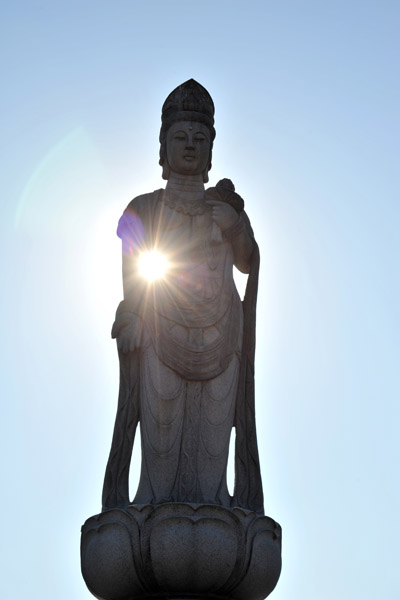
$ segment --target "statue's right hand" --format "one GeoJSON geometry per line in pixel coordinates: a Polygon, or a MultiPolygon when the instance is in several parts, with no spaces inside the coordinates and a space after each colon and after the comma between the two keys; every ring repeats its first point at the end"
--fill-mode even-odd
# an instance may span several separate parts
{"type": "Polygon", "coordinates": [[[124,353],[133,352],[137,347],[139,349],[142,330],[142,323],[140,318],[133,313],[129,313],[129,319],[125,313],[122,323],[117,323],[118,318],[113,326],[112,336],[116,338],[118,350],[124,353]]]}

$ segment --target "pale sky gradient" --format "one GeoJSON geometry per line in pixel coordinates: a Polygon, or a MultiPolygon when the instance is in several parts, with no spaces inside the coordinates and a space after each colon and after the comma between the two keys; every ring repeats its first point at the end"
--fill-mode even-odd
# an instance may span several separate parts
{"type": "Polygon", "coordinates": [[[258,429],[266,512],[283,527],[283,570],[273,600],[400,600],[399,556],[400,304],[399,116],[400,4],[395,0],[154,1],[17,0],[3,3],[0,10],[1,110],[1,281],[2,515],[1,555],[3,600],[87,600],[91,597],[80,575],[80,525],[100,509],[102,482],[111,439],[118,389],[118,360],[110,329],[121,294],[120,243],[115,234],[118,218],[132,197],[163,186],[157,159],[161,104],[171,90],[191,76],[204,85],[215,99],[217,133],[209,184],[229,176],[244,200],[260,246],[262,256],[258,310],[256,381],[258,429]]]}

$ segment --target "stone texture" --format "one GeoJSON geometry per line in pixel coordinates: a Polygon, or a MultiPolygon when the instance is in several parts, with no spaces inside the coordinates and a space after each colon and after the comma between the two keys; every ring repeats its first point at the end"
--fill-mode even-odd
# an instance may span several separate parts
{"type": "Polygon", "coordinates": [[[261,600],[271,592],[278,581],[281,565],[281,530],[279,525],[270,518],[257,516],[254,512],[237,509],[230,510],[219,506],[176,503],[167,503],[156,506],[148,505],[142,506],[132,505],[124,509],[109,510],[89,519],[83,527],[81,552],[82,570],[86,582],[92,593],[103,600],[136,599],[162,597],[218,598],[244,600],[261,600]]]}
{"type": "Polygon", "coordinates": [[[124,297],[118,308],[111,335],[117,342],[120,366],[120,387],[113,439],[103,487],[103,513],[87,520],[82,530],[81,559],[83,576],[91,593],[103,600],[197,599],[220,600],[262,600],[275,588],[281,567],[281,527],[264,514],[255,420],[254,381],[255,329],[259,263],[259,251],[243,202],[230,179],[223,179],[215,187],[204,189],[211,163],[214,137],[214,104],[206,89],[192,79],[172,91],[163,105],[160,138],[160,162],[167,187],[138,197],[129,203],[120,220],[117,232],[122,241],[122,256],[124,297]],[[168,258],[169,268],[162,279],[147,280],[140,268],[141,255],[156,250],[168,258]],[[139,487],[132,501],[129,486],[132,449],[138,425],[141,431],[142,457],[139,487]],[[233,427],[236,431],[235,458],[235,486],[232,496],[227,489],[226,474],[230,438],[233,427]],[[249,276],[244,298],[241,302],[233,278],[233,266],[249,276]]]}

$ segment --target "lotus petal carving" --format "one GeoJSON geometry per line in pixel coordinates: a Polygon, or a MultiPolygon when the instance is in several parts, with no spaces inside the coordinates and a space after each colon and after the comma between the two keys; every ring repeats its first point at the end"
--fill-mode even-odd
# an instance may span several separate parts
{"type": "Polygon", "coordinates": [[[180,503],[167,503],[155,506],[144,506],[132,505],[124,509],[111,509],[87,520],[82,529],[81,558],[83,575],[89,590],[101,600],[143,600],[163,596],[173,597],[209,598],[213,596],[223,599],[250,600],[262,600],[273,590],[279,578],[281,566],[281,527],[269,517],[258,516],[253,512],[237,508],[231,510],[217,505],[200,505],[180,503]]]}

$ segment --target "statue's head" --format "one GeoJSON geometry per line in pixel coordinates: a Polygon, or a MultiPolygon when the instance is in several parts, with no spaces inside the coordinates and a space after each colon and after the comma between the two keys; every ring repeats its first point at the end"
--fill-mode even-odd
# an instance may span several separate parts
{"type": "Polygon", "coordinates": [[[206,148],[202,151],[207,153],[203,171],[203,182],[208,182],[208,172],[211,168],[212,147],[215,136],[214,121],[214,105],[211,97],[205,88],[194,80],[190,79],[173,90],[166,99],[162,108],[162,124],[160,132],[160,158],[159,163],[163,168],[163,179],[169,179],[170,166],[168,156],[172,159],[171,152],[171,141],[178,143],[181,134],[194,136],[194,140],[199,142],[203,136],[202,144],[206,148]]]}

